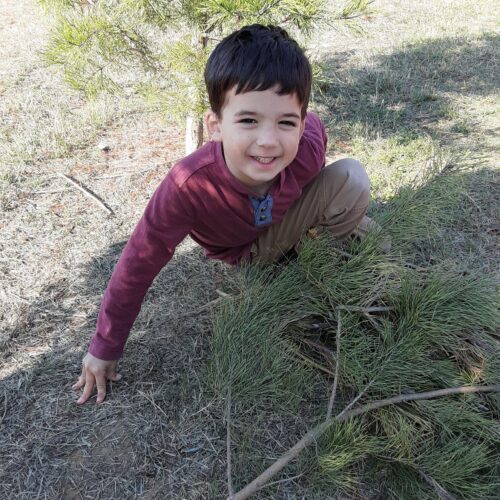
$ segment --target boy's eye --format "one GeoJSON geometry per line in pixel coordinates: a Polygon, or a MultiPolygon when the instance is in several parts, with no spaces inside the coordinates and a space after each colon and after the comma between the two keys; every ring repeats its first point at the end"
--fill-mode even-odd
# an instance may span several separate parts
{"type": "Polygon", "coordinates": [[[296,123],[292,121],[291,121],[283,120],[285,121],[280,121],[280,124],[291,127],[296,127],[296,123]]]}
{"type": "Polygon", "coordinates": [[[256,123],[256,120],[252,118],[244,118],[238,121],[240,122],[237,123],[252,124],[256,123]]]}

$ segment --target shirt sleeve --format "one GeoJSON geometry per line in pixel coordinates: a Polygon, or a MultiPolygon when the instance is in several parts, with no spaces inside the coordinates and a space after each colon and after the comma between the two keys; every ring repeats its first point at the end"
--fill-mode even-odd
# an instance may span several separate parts
{"type": "Polygon", "coordinates": [[[156,191],[148,204],[142,217],[132,234],[114,270],[104,295],[97,321],[96,331],[90,344],[89,352],[101,360],[116,360],[122,355],[124,347],[133,324],[139,312],[145,295],[154,278],[173,256],[176,247],[192,229],[195,219],[193,210],[189,203],[189,197],[182,193],[182,188],[176,184],[174,176],[169,174],[156,191]]]}

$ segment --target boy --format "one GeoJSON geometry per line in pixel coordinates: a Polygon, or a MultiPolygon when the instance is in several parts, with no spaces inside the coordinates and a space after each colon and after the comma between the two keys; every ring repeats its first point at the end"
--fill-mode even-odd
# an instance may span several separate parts
{"type": "Polygon", "coordinates": [[[105,399],[107,380],[117,381],[122,377],[114,371],[147,289],[162,267],[171,259],[176,247],[188,234],[205,249],[206,256],[234,264],[249,262],[269,263],[277,259],[296,244],[308,229],[318,226],[327,227],[339,240],[352,234],[364,217],[369,201],[369,182],[363,167],[355,160],[343,159],[325,168],[326,132],[318,117],[307,110],[311,86],[311,69],[308,61],[295,41],[280,27],[252,25],[232,33],[217,46],[207,62],[205,77],[211,108],[206,115],[206,124],[211,141],[175,165],[154,194],[123,252],[107,287],[98,317],[96,331],[83,362],[82,373],[73,389],[84,389],[78,404],[86,402],[97,385],[97,404],[105,399]]]}

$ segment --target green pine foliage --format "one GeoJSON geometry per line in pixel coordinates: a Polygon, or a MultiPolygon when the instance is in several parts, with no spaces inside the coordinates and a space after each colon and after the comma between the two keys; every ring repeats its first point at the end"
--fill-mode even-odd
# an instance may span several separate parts
{"type": "MultiPolygon", "coordinates": [[[[337,414],[363,390],[359,405],[402,394],[473,384],[498,384],[500,379],[499,344],[495,332],[500,323],[496,283],[473,269],[463,270],[451,260],[435,263],[419,261],[418,266],[401,258],[400,248],[411,249],[412,240],[405,232],[391,229],[418,223],[421,236],[424,227],[437,236],[446,218],[444,202],[429,210],[420,197],[430,203],[440,196],[439,186],[457,186],[454,172],[437,175],[410,196],[407,204],[387,206],[392,216],[378,219],[391,224],[382,229],[392,235],[394,254],[385,254],[378,248],[379,234],[371,234],[364,242],[352,241],[340,248],[327,234],[303,240],[296,259],[271,269],[247,268],[239,291],[215,311],[209,384],[213,395],[223,401],[228,394],[237,394],[241,400],[276,415],[283,411],[282,401],[292,396],[296,408],[315,408],[309,416],[311,428],[325,417],[327,399],[310,399],[332,384],[336,363],[339,367],[339,382],[333,414],[337,414]],[[362,310],[370,307],[382,308],[368,314],[362,310]],[[337,360],[337,341],[341,350],[337,360]]],[[[395,499],[436,498],[439,488],[461,499],[494,499],[499,491],[500,425],[499,396],[470,394],[388,406],[333,425],[299,466],[309,487],[320,492],[335,491],[348,497],[378,495],[395,499]]]]}
{"type": "MultiPolygon", "coordinates": [[[[45,51],[47,63],[62,66],[65,81],[91,98],[102,92],[117,93],[137,93],[171,117],[181,120],[190,115],[199,119],[208,106],[203,79],[203,72],[207,57],[217,42],[230,32],[247,24],[258,23],[279,25],[291,31],[296,39],[305,44],[313,28],[322,25],[336,26],[340,21],[352,24],[360,13],[368,12],[369,2],[362,0],[340,2],[337,12],[332,12],[331,6],[327,9],[325,0],[104,0],[85,3],[68,0],[38,0],[57,19],[45,51]]],[[[319,92],[327,84],[320,65],[313,64],[319,92]]]]}
{"type": "Polygon", "coordinates": [[[92,97],[103,91],[114,93],[124,92],[131,83],[135,82],[138,73],[140,79],[144,79],[148,73],[157,70],[157,58],[151,47],[148,38],[149,34],[140,24],[133,21],[132,14],[119,9],[105,15],[102,7],[97,7],[87,12],[80,9],[66,12],[59,20],[52,33],[51,40],[45,51],[45,57],[48,63],[64,66],[64,79],[73,88],[83,91],[87,96],[92,97]]]}
{"type": "Polygon", "coordinates": [[[318,469],[312,476],[318,483],[328,487],[339,488],[346,492],[353,493],[362,485],[362,479],[357,470],[360,463],[377,453],[384,452],[384,442],[368,432],[365,422],[361,420],[351,420],[345,423],[334,423],[323,436],[321,452],[317,460],[318,464],[318,469]]]}
{"type": "Polygon", "coordinates": [[[283,335],[289,324],[314,314],[316,310],[313,297],[314,291],[311,287],[308,293],[295,266],[291,265],[282,271],[278,276],[273,278],[269,270],[257,272],[253,269],[249,269],[246,276],[242,277],[241,289],[246,291],[238,300],[226,300],[214,317],[211,349],[216,354],[210,364],[207,376],[208,384],[213,394],[226,396],[230,394],[233,401],[247,408],[259,403],[267,404],[271,401],[293,408],[303,399],[313,385],[314,375],[309,367],[304,365],[294,354],[294,348],[283,335]]]}

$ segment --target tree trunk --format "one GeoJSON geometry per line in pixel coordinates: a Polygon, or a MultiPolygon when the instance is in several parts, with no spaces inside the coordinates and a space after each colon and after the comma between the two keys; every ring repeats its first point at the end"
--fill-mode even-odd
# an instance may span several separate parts
{"type": "Polygon", "coordinates": [[[186,156],[190,154],[203,145],[204,133],[204,129],[203,120],[192,115],[188,115],[186,119],[185,142],[185,152],[186,156]]]}
{"type": "Polygon", "coordinates": [[[204,141],[204,123],[202,118],[198,118],[197,127],[197,148],[198,148],[202,146],[204,141]]]}
{"type": "Polygon", "coordinates": [[[196,135],[196,131],[194,125],[195,121],[195,117],[191,115],[186,116],[185,139],[185,152],[186,156],[192,153],[196,148],[197,140],[196,135]]]}

